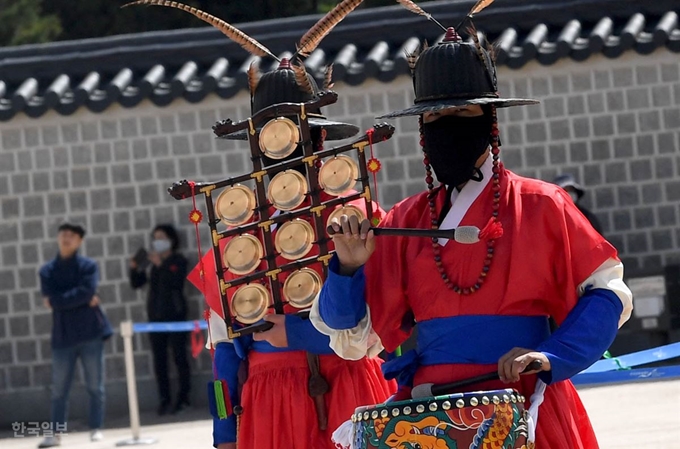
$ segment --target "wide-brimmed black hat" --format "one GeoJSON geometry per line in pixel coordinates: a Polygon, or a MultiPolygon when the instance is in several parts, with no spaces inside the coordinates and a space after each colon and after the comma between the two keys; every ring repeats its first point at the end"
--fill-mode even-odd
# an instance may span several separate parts
{"type": "MultiPolygon", "coordinates": [[[[302,103],[314,100],[318,96],[319,88],[313,77],[307,74],[307,78],[311,87],[311,92],[302,88],[296,79],[296,75],[287,60],[283,60],[278,68],[262,75],[258,82],[253,95],[251,111],[253,115],[263,109],[276,104],[287,103],[302,103]]],[[[327,119],[319,109],[308,111],[308,123],[312,129],[320,127],[326,131],[326,140],[342,140],[356,135],[360,129],[355,125],[327,119]]],[[[243,130],[223,137],[227,139],[238,140],[247,140],[247,130],[243,130]]],[[[261,128],[264,124],[260,124],[257,128],[261,128]]]]}
{"type": "Polygon", "coordinates": [[[500,98],[497,89],[496,69],[493,61],[486,50],[471,43],[462,42],[454,30],[450,28],[444,40],[437,45],[424,50],[417,58],[413,74],[415,97],[414,106],[383,115],[377,118],[391,118],[418,115],[428,112],[435,112],[447,108],[468,105],[493,105],[497,107],[504,107],[537,104],[539,100],[514,98],[500,98]],[[483,55],[483,62],[479,52],[483,55]]]}

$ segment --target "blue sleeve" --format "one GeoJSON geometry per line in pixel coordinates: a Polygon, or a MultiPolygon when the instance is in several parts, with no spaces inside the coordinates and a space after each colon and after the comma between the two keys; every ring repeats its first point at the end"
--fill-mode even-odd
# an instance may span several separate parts
{"type": "Polygon", "coordinates": [[[568,379],[596,362],[611,345],[618,331],[618,322],[623,309],[623,305],[617,295],[609,289],[589,289],[581,297],[575,307],[571,310],[562,324],[537,350],[545,354],[550,362],[551,370],[539,373],[538,377],[548,384],[568,379]]]}
{"type": "MultiPolygon", "coordinates": [[[[226,342],[216,344],[214,361],[218,379],[222,379],[226,381],[228,385],[230,398],[232,406],[238,405],[238,372],[241,361],[241,359],[237,354],[233,344],[226,342]]],[[[216,448],[218,444],[236,442],[236,416],[232,413],[228,418],[223,420],[213,417],[213,444],[216,448]]]]}
{"type": "Polygon", "coordinates": [[[98,265],[93,261],[85,260],[81,262],[79,285],[60,294],[56,294],[48,295],[51,307],[56,310],[64,310],[71,309],[88,304],[96,293],[99,276],[98,265]]]}
{"type": "Polygon", "coordinates": [[[330,347],[330,337],[322,334],[316,330],[309,319],[304,319],[295,315],[286,315],[285,320],[286,332],[288,343],[288,348],[295,350],[301,350],[316,354],[329,354],[334,353],[330,347]]]}
{"type": "Polygon", "coordinates": [[[339,260],[335,254],[329,264],[328,276],[322,288],[319,299],[319,313],[322,319],[330,328],[338,330],[354,328],[366,316],[366,304],[364,295],[365,283],[364,267],[359,268],[352,277],[339,275],[339,260]]]}

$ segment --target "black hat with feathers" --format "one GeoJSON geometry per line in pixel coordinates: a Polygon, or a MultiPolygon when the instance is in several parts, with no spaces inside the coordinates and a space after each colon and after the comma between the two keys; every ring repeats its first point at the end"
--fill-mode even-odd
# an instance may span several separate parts
{"type": "MultiPolygon", "coordinates": [[[[253,115],[266,107],[282,103],[300,103],[314,100],[321,91],[313,77],[308,73],[299,58],[309,55],[329,32],[348,14],[360,4],[363,0],[344,0],[323,17],[301,38],[296,51],[290,59],[280,59],[260,43],[228,23],[209,14],[184,4],[168,0],[139,0],[124,5],[124,7],[135,5],[150,5],[170,7],[183,10],[190,13],[213,26],[254,56],[270,57],[280,62],[278,68],[262,75],[255,63],[251,64],[248,73],[248,81],[251,98],[251,111],[253,115]],[[298,64],[292,62],[297,56],[298,64]]],[[[330,120],[324,117],[319,110],[311,110],[308,115],[308,122],[311,128],[323,128],[326,132],[325,140],[339,140],[351,137],[359,132],[359,128],[351,124],[330,120]]],[[[323,89],[328,91],[332,86],[332,66],[327,66],[323,89]]],[[[247,132],[239,131],[222,137],[228,139],[247,140],[247,132]]]]}
{"type": "MultiPolygon", "coordinates": [[[[470,105],[493,105],[497,107],[503,107],[536,104],[538,100],[517,98],[501,98],[497,91],[496,67],[490,52],[481,46],[476,30],[472,25],[468,29],[472,42],[464,42],[454,28],[446,28],[410,0],[397,0],[400,4],[414,13],[425,16],[446,31],[444,39],[437,45],[424,49],[417,54],[407,55],[412,71],[415,94],[414,106],[390,113],[377,118],[391,118],[418,115],[428,112],[433,112],[452,107],[470,105]]],[[[474,15],[491,4],[494,0],[479,0],[457,28],[474,15]]]]}

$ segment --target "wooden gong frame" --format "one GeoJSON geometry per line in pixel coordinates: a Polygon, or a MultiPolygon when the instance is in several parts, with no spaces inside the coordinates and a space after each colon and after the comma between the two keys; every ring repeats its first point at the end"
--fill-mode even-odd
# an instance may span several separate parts
{"type": "Polygon", "coordinates": [[[228,289],[263,279],[269,283],[273,307],[276,314],[283,314],[282,282],[278,274],[297,270],[321,261],[323,268],[322,281],[327,277],[328,264],[333,252],[329,252],[325,225],[322,214],[325,209],[347,204],[351,201],[363,198],[366,206],[367,218],[372,219],[372,198],[366,161],[365,146],[392,138],[394,127],[386,123],[378,124],[362,136],[343,146],[321,151],[314,152],[307,112],[337,102],[338,96],[334,91],[319,92],[317,99],[304,103],[285,103],[269,106],[245,120],[235,123],[228,119],[217,123],[212,129],[219,138],[243,130],[247,131],[252,164],[252,171],[243,175],[214,182],[194,183],[194,190],[186,179],[175,183],[167,191],[176,199],[183,199],[199,193],[205,196],[208,223],[211,233],[211,242],[216,264],[216,274],[219,280],[220,292],[229,338],[234,338],[271,328],[271,323],[261,323],[235,328],[235,318],[232,314],[227,293],[228,289]],[[338,155],[356,149],[359,166],[361,191],[353,194],[324,201],[320,199],[321,188],[314,168],[317,161],[325,157],[338,155]],[[259,146],[259,133],[258,126],[273,118],[297,116],[303,152],[302,156],[264,167],[262,163],[263,153],[259,146]],[[308,195],[312,205],[291,211],[283,211],[275,217],[271,217],[264,178],[302,163],[307,164],[306,177],[309,188],[308,195]],[[226,282],[223,277],[226,271],[218,245],[222,239],[260,229],[265,256],[261,259],[267,263],[265,268],[226,282]],[[250,180],[255,180],[256,219],[251,222],[219,232],[217,226],[221,221],[216,215],[212,192],[216,189],[231,186],[250,180]],[[318,247],[318,255],[307,257],[281,265],[276,264],[277,255],[271,227],[304,216],[311,217],[316,239],[313,244],[318,247]]]}

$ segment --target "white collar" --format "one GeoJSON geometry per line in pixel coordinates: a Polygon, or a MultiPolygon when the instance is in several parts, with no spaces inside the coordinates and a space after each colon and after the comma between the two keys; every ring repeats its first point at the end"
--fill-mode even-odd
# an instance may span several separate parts
{"type": "MultiPolygon", "coordinates": [[[[451,207],[444,219],[439,227],[441,229],[452,229],[457,228],[468,210],[490,181],[493,174],[493,158],[490,153],[485,161],[479,169],[483,175],[483,179],[479,182],[473,181],[468,181],[460,191],[453,189],[451,196],[451,207]]],[[[439,238],[438,243],[443,246],[447,244],[450,239],[439,238]]]]}

